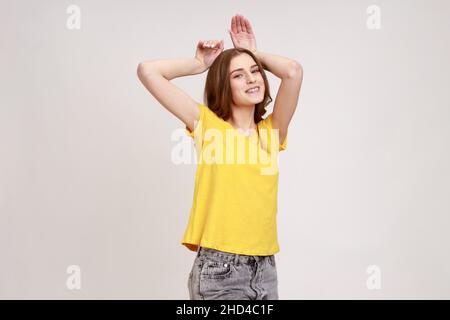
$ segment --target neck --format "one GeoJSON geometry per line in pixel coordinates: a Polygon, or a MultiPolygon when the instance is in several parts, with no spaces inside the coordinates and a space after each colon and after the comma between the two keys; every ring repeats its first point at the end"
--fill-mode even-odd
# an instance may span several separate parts
{"type": "Polygon", "coordinates": [[[254,119],[255,106],[254,105],[252,106],[232,107],[232,114],[229,121],[235,128],[239,128],[244,130],[251,129],[256,127],[254,119]]]}

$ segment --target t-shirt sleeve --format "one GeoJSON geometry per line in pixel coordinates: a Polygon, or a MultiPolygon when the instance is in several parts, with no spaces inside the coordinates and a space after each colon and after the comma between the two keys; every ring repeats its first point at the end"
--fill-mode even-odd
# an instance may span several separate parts
{"type": "MultiPolygon", "coordinates": [[[[262,120],[263,122],[264,120],[264,126],[269,129],[269,132],[268,137],[270,142],[271,133],[270,135],[270,130],[273,129],[272,122],[272,112],[269,116],[262,120]]],[[[283,142],[279,144],[279,151],[283,151],[286,150],[287,146],[287,142],[288,132],[283,142]]]]}

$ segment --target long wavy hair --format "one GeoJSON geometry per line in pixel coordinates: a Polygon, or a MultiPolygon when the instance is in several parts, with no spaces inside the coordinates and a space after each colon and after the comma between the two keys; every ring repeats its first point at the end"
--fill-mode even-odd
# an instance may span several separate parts
{"type": "Polygon", "coordinates": [[[245,53],[251,56],[259,67],[265,86],[264,98],[261,102],[255,105],[254,120],[256,124],[263,119],[262,117],[266,112],[266,106],[272,102],[272,99],[270,95],[269,84],[267,77],[262,64],[251,51],[243,48],[232,48],[223,51],[213,62],[208,71],[205,85],[204,96],[204,104],[219,117],[226,121],[231,117],[232,113],[231,105],[232,103],[232,93],[230,83],[229,69],[232,58],[245,53]]]}

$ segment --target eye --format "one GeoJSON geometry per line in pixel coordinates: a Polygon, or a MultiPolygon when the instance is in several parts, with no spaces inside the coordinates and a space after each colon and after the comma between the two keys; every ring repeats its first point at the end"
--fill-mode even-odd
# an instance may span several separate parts
{"type": "MultiPolygon", "coordinates": [[[[256,69],[252,71],[252,73],[259,72],[261,71],[258,69],[256,69]]],[[[239,74],[239,75],[233,77],[233,78],[237,78],[241,76],[243,74],[239,74]]]]}

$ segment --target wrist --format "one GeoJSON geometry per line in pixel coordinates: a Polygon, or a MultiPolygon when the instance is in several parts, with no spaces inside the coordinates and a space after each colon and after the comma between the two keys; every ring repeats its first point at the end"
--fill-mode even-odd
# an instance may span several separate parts
{"type": "Polygon", "coordinates": [[[195,73],[202,73],[208,69],[208,65],[207,67],[201,60],[196,57],[194,57],[194,59],[196,63],[196,70],[197,72],[195,73]]]}

